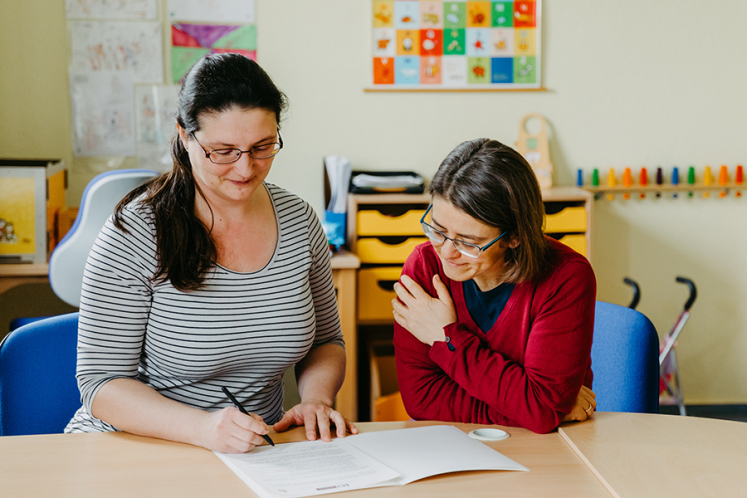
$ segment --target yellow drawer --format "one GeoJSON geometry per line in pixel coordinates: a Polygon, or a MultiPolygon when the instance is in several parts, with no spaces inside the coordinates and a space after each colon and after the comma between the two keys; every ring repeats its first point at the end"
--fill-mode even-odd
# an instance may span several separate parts
{"type": "Polygon", "coordinates": [[[425,213],[425,209],[421,210],[411,210],[400,216],[388,216],[375,210],[360,210],[357,214],[357,234],[361,236],[384,236],[407,235],[422,235],[420,220],[425,213]]]}
{"type": "Polygon", "coordinates": [[[558,240],[559,241],[585,257],[587,257],[587,239],[585,235],[577,234],[570,234],[572,235],[567,235],[558,240]]]}
{"type": "Polygon", "coordinates": [[[587,213],[585,207],[567,207],[556,214],[546,215],[546,222],[545,233],[572,232],[585,232],[587,229],[587,213]]]}
{"type": "Polygon", "coordinates": [[[393,321],[392,305],[391,301],[396,297],[396,293],[391,289],[394,282],[398,281],[401,273],[401,267],[364,268],[358,271],[358,321],[393,321]]]}
{"type": "Polygon", "coordinates": [[[376,238],[365,238],[357,240],[356,250],[356,254],[362,263],[404,263],[417,245],[428,241],[427,237],[412,237],[398,244],[388,244],[376,238]]]}

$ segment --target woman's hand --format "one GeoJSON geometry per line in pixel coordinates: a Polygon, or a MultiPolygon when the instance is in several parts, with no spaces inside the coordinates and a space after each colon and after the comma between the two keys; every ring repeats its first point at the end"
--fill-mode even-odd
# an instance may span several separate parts
{"type": "Polygon", "coordinates": [[[403,275],[398,283],[393,285],[398,298],[392,300],[395,321],[423,343],[431,345],[436,341],[441,341],[445,339],[444,327],[457,321],[457,317],[453,301],[446,286],[437,274],[433,276],[433,284],[437,294],[436,298],[431,297],[420,285],[407,275],[403,275]]]}
{"type": "Polygon", "coordinates": [[[312,441],[317,438],[317,428],[320,437],[323,441],[327,442],[331,441],[331,423],[334,423],[336,430],[336,434],[338,438],[344,438],[348,431],[352,434],[357,434],[358,430],[353,423],[346,419],[338,412],[321,402],[317,401],[304,401],[290,409],[280,421],[273,425],[273,429],[278,432],[282,432],[293,426],[305,425],[307,440],[312,441]]]}
{"type": "Polygon", "coordinates": [[[585,386],[582,386],[577,396],[576,401],[570,413],[569,413],[563,418],[562,422],[575,421],[584,421],[591,417],[596,408],[595,393],[585,386]]]}
{"type": "Polygon", "coordinates": [[[255,414],[249,416],[242,413],[235,407],[229,407],[218,411],[206,413],[204,429],[200,445],[210,450],[226,453],[245,453],[260,445],[264,442],[262,435],[268,434],[268,428],[261,417],[255,414]]]}

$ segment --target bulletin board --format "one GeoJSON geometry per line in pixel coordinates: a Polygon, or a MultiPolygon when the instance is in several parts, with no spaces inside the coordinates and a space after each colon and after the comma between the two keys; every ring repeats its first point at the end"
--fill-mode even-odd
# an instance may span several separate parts
{"type": "Polygon", "coordinates": [[[256,60],[256,29],[254,0],[65,0],[66,13],[70,42],[69,74],[73,128],[73,149],[75,156],[109,157],[114,156],[137,156],[140,167],[162,171],[168,171],[172,165],[169,144],[175,130],[175,109],[179,87],[186,74],[197,61],[211,53],[239,53],[256,60]]]}
{"type": "Polygon", "coordinates": [[[518,90],[541,89],[541,0],[509,1],[376,0],[372,0],[372,83],[366,90],[518,90]]]}

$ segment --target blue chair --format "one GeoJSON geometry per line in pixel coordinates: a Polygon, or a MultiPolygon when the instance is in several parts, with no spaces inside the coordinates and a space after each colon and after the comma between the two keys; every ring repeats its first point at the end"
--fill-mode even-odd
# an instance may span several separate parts
{"type": "Polygon", "coordinates": [[[655,328],[649,319],[641,313],[632,309],[617,305],[598,301],[596,304],[593,340],[591,355],[594,375],[593,390],[596,395],[598,411],[650,413],[658,413],[659,386],[658,337],[655,328]]]}
{"type": "Polygon", "coordinates": [[[41,317],[22,317],[16,318],[11,321],[9,325],[9,333],[20,327],[36,321],[43,320],[41,319],[49,318],[49,316],[43,316],[41,317]]]}
{"type": "Polygon", "coordinates": [[[83,274],[88,255],[101,229],[121,199],[136,187],[158,174],[156,171],[133,169],[107,171],[98,175],[88,183],[82,197],[78,214],[72,227],[51,254],[49,266],[49,278],[52,289],[59,298],[72,306],[79,307],[83,274]]]}
{"type": "Polygon", "coordinates": [[[0,436],[62,433],[65,427],[81,404],[80,395],[75,376],[78,320],[78,312],[44,319],[22,326],[6,336],[0,345],[0,436]]]}

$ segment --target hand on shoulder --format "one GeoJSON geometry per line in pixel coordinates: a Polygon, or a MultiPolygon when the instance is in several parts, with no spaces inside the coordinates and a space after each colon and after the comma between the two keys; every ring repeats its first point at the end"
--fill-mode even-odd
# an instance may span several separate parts
{"type": "Polygon", "coordinates": [[[417,282],[407,275],[403,275],[398,283],[394,284],[394,289],[397,294],[397,299],[392,300],[394,318],[396,322],[423,343],[431,345],[436,341],[443,341],[445,337],[444,327],[457,321],[457,317],[453,301],[446,286],[438,275],[434,275],[432,280],[437,296],[432,298],[417,282]]]}

